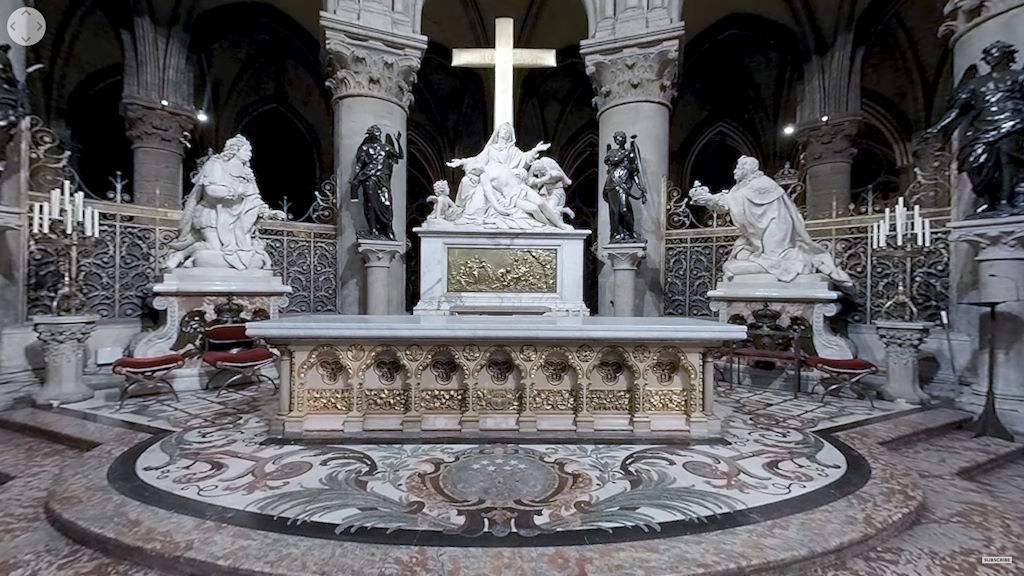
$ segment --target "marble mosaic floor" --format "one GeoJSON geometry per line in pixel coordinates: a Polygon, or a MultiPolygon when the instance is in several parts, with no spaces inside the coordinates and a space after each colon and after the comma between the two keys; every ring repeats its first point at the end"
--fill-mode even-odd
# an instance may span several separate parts
{"type": "Polygon", "coordinates": [[[831,398],[824,404],[812,397],[796,399],[784,393],[738,387],[718,392],[725,442],[685,445],[505,444],[362,444],[300,446],[267,444],[265,418],[274,408],[270,388],[233,390],[218,396],[204,392],[182,394],[180,403],[167,396],[131,399],[122,407],[96,400],[62,408],[101,421],[120,421],[153,431],[168,430],[122,454],[113,465],[109,480],[123,494],[169,510],[289,534],[392,544],[491,546],[582,544],[676,536],[746,525],[796,513],[837,499],[861,487],[870,473],[861,456],[822,431],[906,411],[910,406],[879,402],[874,410],[862,400],[831,398]]]}

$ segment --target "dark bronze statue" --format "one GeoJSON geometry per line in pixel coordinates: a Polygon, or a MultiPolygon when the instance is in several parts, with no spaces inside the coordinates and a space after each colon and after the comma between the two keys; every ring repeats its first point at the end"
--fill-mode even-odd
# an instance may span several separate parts
{"type": "Polygon", "coordinates": [[[354,191],[361,195],[368,230],[363,236],[368,238],[394,240],[391,180],[394,165],[404,158],[400,131],[393,140],[391,135],[386,135],[386,141],[381,139],[381,130],[379,126],[373,125],[368,128],[366,135],[357,152],[355,174],[351,182],[354,191]]]}
{"type": "Polygon", "coordinates": [[[614,133],[615,148],[608,144],[604,162],[607,167],[607,176],[603,192],[603,198],[608,203],[610,226],[610,243],[626,243],[642,241],[642,237],[635,231],[634,215],[630,199],[641,200],[645,205],[647,200],[647,187],[644,181],[640,152],[635,140],[636,136],[632,137],[628,149],[626,134],[621,131],[614,133]],[[640,193],[640,196],[633,195],[632,190],[634,185],[640,193]]]}
{"type": "Polygon", "coordinates": [[[960,170],[967,173],[975,193],[987,202],[977,217],[992,217],[1024,213],[1024,192],[1022,188],[1024,173],[1024,72],[1010,68],[1016,61],[1017,48],[1005,42],[997,40],[982,51],[983,61],[991,68],[988,73],[974,78],[966,77],[952,97],[950,108],[943,118],[927,132],[948,138],[951,128],[964,124],[958,157],[960,170]]]}

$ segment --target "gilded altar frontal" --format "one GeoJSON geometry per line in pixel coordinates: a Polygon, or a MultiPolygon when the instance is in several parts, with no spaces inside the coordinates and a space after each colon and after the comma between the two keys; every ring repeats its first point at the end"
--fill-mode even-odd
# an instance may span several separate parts
{"type": "Polygon", "coordinates": [[[447,282],[449,291],[456,292],[548,293],[557,293],[557,249],[503,249],[481,248],[448,248],[447,282]]]}

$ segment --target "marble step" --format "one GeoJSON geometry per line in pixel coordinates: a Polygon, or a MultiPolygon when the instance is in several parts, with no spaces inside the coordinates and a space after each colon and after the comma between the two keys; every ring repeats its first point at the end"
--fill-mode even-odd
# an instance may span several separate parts
{"type": "Polygon", "coordinates": [[[149,436],[141,433],[102,424],[44,409],[30,408],[22,408],[14,410],[0,412],[0,428],[44,439],[67,446],[84,450],[90,450],[100,445],[110,442],[131,440],[135,438],[137,442],[149,436]]]}
{"type": "Polygon", "coordinates": [[[897,446],[893,449],[900,457],[914,459],[914,467],[920,475],[931,476],[950,475],[955,474],[965,479],[969,479],[983,473],[1024,454],[1024,445],[990,437],[975,438],[973,432],[958,428],[941,435],[931,437],[926,440],[897,446]]]}
{"type": "Polygon", "coordinates": [[[867,426],[863,430],[869,433],[877,443],[891,449],[926,441],[930,438],[942,435],[961,426],[970,421],[972,417],[969,413],[945,408],[934,408],[910,413],[903,416],[867,426]]]}
{"type": "Polygon", "coordinates": [[[63,444],[50,441],[40,437],[4,429],[0,429],[0,473],[13,479],[42,470],[55,474],[64,463],[81,455],[81,450],[63,444]]]}

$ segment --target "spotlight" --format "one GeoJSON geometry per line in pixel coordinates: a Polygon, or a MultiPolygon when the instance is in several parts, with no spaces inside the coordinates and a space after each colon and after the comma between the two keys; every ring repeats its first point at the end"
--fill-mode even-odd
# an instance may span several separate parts
{"type": "Polygon", "coordinates": [[[821,116],[821,122],[828,122],[830,118],[828,114],[821,116]]]}
{"type": "Polygon", "coordinates": [[[163,107],[169,106],[169,101],[165,99],[161,99],[160,102],[161,106],[165,106],[163,107]]]}
{"type": "Polygon", "coordinates": [[[791,124],[787,124],[783,129],[783,133],[788,136],[794,134],[796,130],[795,126],[791,124]]]}
{"type": "Polygon", "coordinates": [[[201,110],[199,110],[196,115],[197,120],[202,123],[204,123],[208,120],[208,116],[205,111],[201,110]]]}

